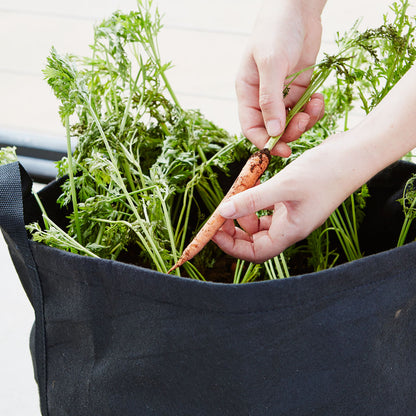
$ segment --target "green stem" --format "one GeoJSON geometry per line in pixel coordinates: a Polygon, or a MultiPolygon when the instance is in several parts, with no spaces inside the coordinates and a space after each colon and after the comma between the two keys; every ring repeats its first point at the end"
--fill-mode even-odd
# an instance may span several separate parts
{"type": "Polygon", "coordinates": [[[187,262],[181,267],[184,267],[190,278],[197,280],[205,281],[205,279],[203,276],[196,268],[191,262],[187,262]]]}
{"type": "Polygon", "coordinates": [[[362,255],[359,249],[354,243],[354,238],[349,231],[348,227],[341,214],[338,208],[330,215],[330,220],[333,226],[333,229],[336,233],[339,241],[348,261],[356,260],[362,257],[362,255]]]}
{"type": "MultiPolygon", "coordinates": [[[[190,189],[190,193],[189,198],[187,195],[186,197],[187,199],[185,204],[185,196],[184,194],[184,198],[183,211],[181,211],[180,219],[178,222],[177,230],[175,234],[175,241],[181,234],[180,251],[181,252],[182,252],[185,246],[186,232],[185,232],[188,228],[188,226],[191,210],[193,195],[194,188],[192,186],[190,189]],[[184,213],[185,217],[183,226],[181,227],[180,225],[182,221],[182,213],[184,213]],[[179,228],[182,231],[178,232],[179,228]]],[[[184,193],[187,194],[187,190],[184,193]]]]}
{"type": "MultiPolygon", "coordinates": [[[[327,68],[322,68],[315,75],[311,81],[309,85],[299,100],[293,108],[287,114],[285,127],[287,127],[290,122],[297,113],[300,112],[309,100],[312,95],[318,90],[329,76],[332,70],[327,68]]],[[[271,137],[267,142],[264,148],[269,150],[273,149],[283,134],[275,137],[271,137]]]]}
{"type": "Polygon", "coordinates": [[[135,199],[137,204],[139,204],[139,201],[137,197],[137,191],[135,185],[135,183],[131,174],[130,168],[128,163],[127,161],[123,161],[122,164],[124,171],[124,173],[125,175],[131,190],[130,195],[134,196],[135,199]]]}
{"type": "Polygon", "coordinates": [[[272,265],[274,262],[275,268],[276,266],[277,274],[279,279],[285,278],[286,276],[283,271],[283,269],[280,263],[279,256],[277,256],[272,259],[272,265]]]}
{"type": "Polygon", "coordinates": [[[277,280],[278,278],[278,277],[275,272],[274,269],[273,265],[271,260],[267,260],[264,264],[265,268],[270,280],[277,280]]]}
{"type": "Polygon", "coordinates": [[[284,272],[285,278],[290,277],[290,275],[286,260],[284,253],[283,252],[278,256],[280,256],[280,260],[282,264],[284,272]]]}
{"type": "Polygon", "coordinates": [[[202,161],[205,165],[206,169],[209,173],[211,178],[211,190],[213,187],[214,191],[213,194],[215,195],[218,201],[217,204],[223,199],[224,195],[224,194],[214,174],[210,165],[202,148],[198,144],[197,149],[198,153],[202,161]]]}
{"type": "Polygon", "coordinates": [[[59,232],[60,236],[60,240],[61,239],[64,241],[70,246],[80,252],[84,252],[86,254],[91,257],[98,258],[99,258],[99,256],[89,250],[73,238],[67,233],[64,231],[55,223],[48,217],[43,216],[44,220],[44,221],[48,221],[49,225],[59,232]]]}
{"type": "Polygon", "coordinates": [[[141,69],[139,69],[139,70],[132,86],[130,85],[130,92],[127,104],[124,111],[123,118],[121,122],[119,134],[121,136],[124,131],[128,115],[130,111],[131,104],[133,96],[133,91],[137,90],[136,89],[137,83],[141,73],[141,69]]]}
{"type": "Polygon", "coordinates": [[[72,206],[73,204],[74,219],[77,238],[81,245],[83,244],[82,240],[82,235],[80,226],[79,215],[76,190],[73,172],[74,168],[72,154],[71,140],[69,120],[69,115],[65,115],[65,123],[67,146],[68,168],[68,174],[70,183],[72,206]]]}
{"type": "Polygon", "coordinates": [[[159,51],[156,43],[155,42],[155,37],[152,33],[148,25],[146,25],[145,29],[146,31],[148,44],[150,45],[150,50],[146,46],[146,44],[143,45],[147,51],[148,55],[150,56],[157,67],[160,75],[172,99],[176,105],[179,110],[181,107],[178,99],[172,88],[170,83],[167,78],[164,70],[160,61],[159,55],[159,51]]]}
{"type": "Polygon", "coordinates": [[[244,260],[238,259],[236,263],[236,267],[234,273],[233,282],[234,284],[238,284],[241,282],[241,278],[242,272],[245,262],[244,260]]]}
{"type": "MultiPolygon", "coordinates": [[[[117,167],[117,162],[114,156],[113,151],[108,141],[97,115],[92,107],[90,102],[87,102],[90,112],[99,131],[111,162],[113,164],[119,185],[133,213],[137,220],[137,222],[140,227],[150,246],[153,251],[153,256],[149,249],[148,253],[155,259],[157,259],[156,265],[159,271],[166,272],[167,270],[165,263],[160,254],[160,250],[157,246],[148,229],[149,227],[142,219],[139,214],[132,198],[126,187],[120,172],[117,167]]],[[[142,236],[136,231],[136,235],[142,236]]]]}
{"type": "Polygon", "coordinates": [[[117,221],[99,218],[91,218],[91,221],[101,222],[111,224],[122,224],[134,231],[134,232],[139,238],[142,244],[142,248],[145,252],[149,254],[158,271],[166,273],[167,269],[165,263],[160,254],[160,251],[156,248],[150,235],[147,230],[148,224],[143,224],[143,220],[138,221],[138,224],[142,230],[144,234],[141,234],[130,222],[122,220],[117,220],[117,221]]]}
{"type": "MultiPolygon", "coordinates": [[[[405,219],[402,226],[399,236],[397,244],[397,247],[404,245],[411,225],[414,219],[414,211],[416,204],[416,198],[414,198],[409,208],[405,210],[405,219]]],[[[403,193],[403,204],[405,204],[405,197],[406,189],[409,185],[407,184],[403,193]]]]}
{"type": "MultiPolygon", "coordinates": [[[[163,215],[166,228],[167,229],[174,263],[176,264],[176,263],[178,259],[178,254],[176,248],[175,242],[175,238],[172,225],[171,218],[169,211],[167,207],[165,199],[158,188],[156,188],[156,193],[158,198],[159,198],[162,208],[163,215]]],[[[179,268],[176,269],[178,275],[180,275],[179,268]]]]}
{"type": "Polygon", "coordinates": [[[249,263],[249,264],[242,280],[241,283],[248,283],[254,279],[255,274],[253,270],[256,266],[254,263],[249,263]]]}
{"type": "Polygon", "coordinates": [[[122,190],[124,195],[126,198],[133,212],[138,220],[141,219],[139,215],[136,207],[126,187],[123,179],[120,172],[117,167],[117,162],[114,156],[113,151],[110,145],[103,129],[96,113],[90,102],[87,102],[90,112],[99,131],[102,139],[106,148],[110,160],[114,167],[114,171],[116,174],[118,180],[118,184],[122,190]]]}
{"type": "Polygon", "coordinates": [[[48,217],[45,209],[37,193],[33,193],[35,199],[41,211],[45,227],[46,230],[49,230],[49,224],[47,220],[45,219],[48,217]]]}

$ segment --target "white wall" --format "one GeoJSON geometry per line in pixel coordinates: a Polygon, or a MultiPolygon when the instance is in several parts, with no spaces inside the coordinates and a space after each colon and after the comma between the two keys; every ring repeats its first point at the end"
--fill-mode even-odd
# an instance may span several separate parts
{"type": "MultiPolygon", "coordinates": [[[[40,73],[52,44],[60,51],[84,55],[89,53],[88,45],[92,40],[92,25],[117,9],[128,10],[135,7],[135,0],[74,0],[70,2],[48,0],[30,1],[0,0],[0,128],[9,128],[62,135],[62,130],[57,113],[57,102],[40,73]]],[[[260,0],[213,0],[209,2],[190,0],[160,0],[156,2],[164,16],[165,27],[160,37],[162,56],[174,63],[175,67],[168,75],[184,106],[199,108],[209,117],[233,132],[239,132],[234,93],[234,77],[260,0]]],[[[359,16],[364,16],[364,24],[379,24],[383,13],[390,2],[386,0],[356,1],[342,2],[342,8],[337,0],[330,0],[323,15],[324,29],[322,49],[326,51],[331,49],[335,32],[346,30],[359,16]]]]}

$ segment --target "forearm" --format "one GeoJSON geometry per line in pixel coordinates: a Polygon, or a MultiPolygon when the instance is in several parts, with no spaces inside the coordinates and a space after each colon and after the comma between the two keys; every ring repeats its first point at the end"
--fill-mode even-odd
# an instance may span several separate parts
{"type": "Polygon", "coordinates": [[[319,15],[321,14],[327,1],[328,0],[297,0],[300,1],[303,5],[303,6],[311,11],[316,14],[319,15]]]}
{"type": "MultiPolygon", "coordinates": [[[[262,6],[258,15],[257,24],[263,24],[268,21],[274,21],[277,16],[287,17],[292,13],[288,10],[295,10],[298,15],[308,19],[315,18],[319,20],[327,0],[263,0],[262,6]]],[[[292,22],[282,22],[286,28],[292,22]]]]}
{"type": "Polygon", "coordinates": [[[332,159],[334,181],[344,192],[345,196],[351,193],[381,170],[399,159],[416,147],[416,66],[414,66],[395,86],[376,108],[357,125],[348,131],[331,137],[320,146],[319,153],[320,157],[332,159]]]}
{"type": "Polygon", "coordinates": [[[365,150],[369,159],[369,170],[378,171],[397,160],[416,147],[416,66],[413,66],[402,78],[376,108],[358,125],[351,131],[352,135],[358,135],[357,139],[362,141],[365,150]]]}

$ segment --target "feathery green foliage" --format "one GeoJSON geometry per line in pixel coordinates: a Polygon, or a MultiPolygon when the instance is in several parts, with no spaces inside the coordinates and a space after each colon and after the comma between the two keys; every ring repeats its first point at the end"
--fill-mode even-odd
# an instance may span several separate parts
{"type": "MultiPolygon", "coordinates": [[[[35,240],[80,254],[127,261],[165,272],[175,263],[184,246],[222,199],[233,173],[254,149],[246,139],[231,135],[208,120],[198,110],[186,110],[181,106],[165,74],[171,65],[162,61],[157,42],[157,36],[162,27],[160,15],[151,0],[138,1],[138,10],[128,13],[117,12],[95,27],[91,57],[60,55],[53,47],[43,74],[60,102],[59,113],[67,132],[68,156],[57,163],[59,175],[68,177],[63,186],[59,203],[72,210],[67,229],[62,231],[43,210],[44,226],[33,224],[29,228],[35,240]],[[76,150],[71,154],[71,143],[76,140],[76,150]]],[[[382,27],[361,32],[356,24],[349,33],[337,39],[339,51],[335,56],[327,56],[315,67],[310,86],[299,103],[289,112],[288,121],[301,109],[314,92],[323,88],[327,109],[324,118],[292,145],[292,156],[286,160],[274,158],[264,180],[273,175],[305,151],[317,145],[340,128],[347,129],[349,111],[357,105],[369,112],[412,65],[416,55],[414,44],[414,19],[407,16],[408,1],[402,0],[392,6],[393,21],[386,16],[382,27]]],[[[293,263],[301,255],[307,258],[313,271],[331,267],[341,258],[353,259],[362,256],[357,239],[357,232],[367,196],[365,187],[349,198],[331,218],[305,241],[262,265],[247,264],[242,261],[234,261],[232,283],[243,283],[255,280],[288,277],[293,263]],[[341,254],[332,243],[337,235],[345,252],[341,254]]],[[[203,280],[224,256],[214,245],[210,243],[193,261],[184,265],[185,276],[203,280]]],[[[288,79],[287,89],[298,73],[288,79]]]]}
{"type": "Polygon", "coordinates": [[[3,165],[15,162],[18,160],[16,153],[16,147],[9,146],[7,147],[0,148],[0,165],[3,165]]]}

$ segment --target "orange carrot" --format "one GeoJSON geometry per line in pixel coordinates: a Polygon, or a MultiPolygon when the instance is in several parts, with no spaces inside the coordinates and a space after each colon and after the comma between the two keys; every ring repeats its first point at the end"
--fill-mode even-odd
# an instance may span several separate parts
{"type": "MultiPolygon", "coordinates": [[[[251,155],[230,189],[224,197],[223,202],[230,198],[230,197],[254,186],[258,180],[267,168],[270,162],[271,155],[269,149],[264,149],[251,155]]],[[[220,215],[217,208],[210,217],[191,242],[185,249],[177,262],[168,272],[168,274],[198,254],[212,238],[224,223],[226,219],[220,215]]]]}

